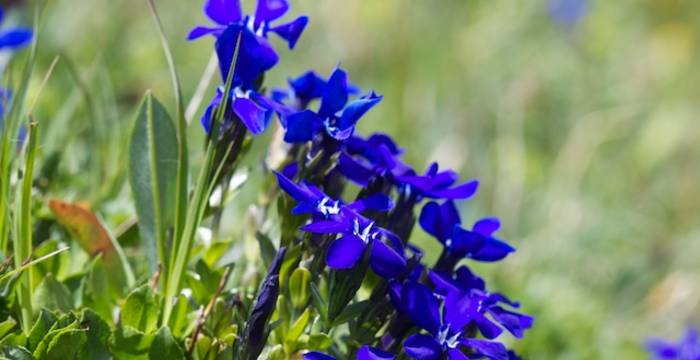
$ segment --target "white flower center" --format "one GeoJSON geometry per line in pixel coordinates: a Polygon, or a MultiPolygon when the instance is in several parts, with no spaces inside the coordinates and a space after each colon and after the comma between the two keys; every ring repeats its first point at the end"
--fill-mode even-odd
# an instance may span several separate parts
{"type": "Polygon", "coordinates": [[[459,339],[462,333],[458,332],[449,337],[448,338],[450,328],[449,324],[442,326],[435,339],[442,345],[452,349],[457,347],[459,344],[459,339]]]}
{"type": "Polygon", "coordinates": [[[334,201],[328,197],[324,197],[320,202],[317,207],[318,211],[322,213],[323,215],[327,217],[331,215],[335,215],[339,214],[340,210],[340,206],[339,201],[334,201]]]}
{"type": "Polygon", "coordinates": [[[354,225],[353,234],[361,238],[364,243],[367,244],[371,238],[373,226],[374,226],[374,222],[370,222],[364,229],[361,229],[358,219],[355,219],[353,225],[354,225]]]}

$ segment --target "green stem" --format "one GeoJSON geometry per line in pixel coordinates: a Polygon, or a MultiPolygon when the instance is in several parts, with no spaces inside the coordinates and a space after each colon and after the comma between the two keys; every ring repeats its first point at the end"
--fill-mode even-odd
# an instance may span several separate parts
{"type": "MultiPolygon", "coordinates": [[[[19,204],[19,221],[17,234],[14,238],[14,255],[15,268],[19,268],[23,266],[24,262],[30,260],[32,249],[32,240],[31,217],[33,171],[36,154],[37,144],[38,124],[32,121],[29,125],[29,140],[23,178],[21,196],[19,204]]],[[[21,275],[17,290],[18,294],[19,305],[22,313],[22,327],[26,334],[31,330],[33,314],[31,301],[33,285],[32,282],[32,268],[30,267],[21,275]]]]}

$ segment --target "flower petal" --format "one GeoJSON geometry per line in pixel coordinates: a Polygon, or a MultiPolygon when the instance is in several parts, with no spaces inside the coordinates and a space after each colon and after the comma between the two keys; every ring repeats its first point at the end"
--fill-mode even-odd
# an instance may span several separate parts
{"type": "Polygon", "coordinates": [[[294,79],[290,79],[288,82],[293,91],[295,96],[307,102],[321,97],[326,86],[326,81],[311,70],[294,79]]]}
{"type": "Polygon", "coordinates": [[[304,142],[312,140],[321,121],[315,113],[309,110],[304,110],[304,111],[292,114],[286,117],[287,126],[284,138],[284,141],[290,143],[295,143],[304,142]]]}
{"type": "Polygon", "coordinates": [[[469,360],[469,357],[464,354],[461,350],[453,348],[448,350],[448,359],[451,360],[469,360]]]}
{"type": "Polygon", "coordinates": [[[347,81],[347,73],[338,67],[337,67],[331,75],[328,81],[326,89],[322,97],[321,108],[320,106],[319,115],[323,118],[328,117],[333,115],[344,107],[348,100],[347,81]]]}
{"type": "Polygon", "coordinates": [[[270,69],[278,62],[279,58],[277,54],[269,43],[267,39],[257,36],[238,23],[234,23],[226,28],[216,41],[216,51],[219,59],[220,71],[222,78],[222,82],[226,82],[230,66],[233,60],[233,56],[236,51],[236,46],[239,35],[242,30],[242,35],[234,76],[234,86],[241,86],[244,88],[252,88],[260,76],[266,71],[270,69]]]}
{"type": "Polygon", "coordinates": [[[14,28],[0,34],[0,49],[7,48],[14,50],[16,50],[25,46],[30,42],[33,36],[33,32],[31,29],[23,28],[14,28]]]}
{"type": "Polygon", "coordinates": [[[338,159],[337,169],[348,179],[361,186],[365,186],[369,183],[369,179],[373,176],[372,170],[354,159],[354,158],[343,152],[340,155],[338,159]]]}
{"type": "Polygon", "coordinates": [[[431,337],[420,334],[416,334],[408,338],[404,343],[404,350],[409,357],[418,360],[438,360],[442,355],[442,347],[431,337]]]}
{"type": "MultiPolygon", "coordinates": [[[[348,224],[342,222],[329,220],[319,220],[306,225],[301,228],[303,231],[320,234],[325,234],[342,233],[348,229],[348,224]]],[[[361,240],[358,241],[362,242],[361,240]]]]}
{"type": "Polygon", "coordinates": [[[234,111],[238,116],[249,131],[254,135],[260,135],[267,127],[272,113],[270,109],[263,108],[250,99],[246,98],[237,98],[234,100],[233,107],[234,111]]]}
{"type": "Polygon", "coordinates": [[[367,245],[358,237],[353,235],[345,235],[331,243],[326,256],[326,262],[329,267],[333,269],[346,269],[354,267],[355,265],[362,256],[367,245]]]}
{"type": "Polygon", "coordinates": [[[478,249],[474,252],[468,256],[473,259],[478,261],[489,262],[493,262],[498,261],[504,258],[510,253],[515,252],[515,248],[514,248],[505,242],[498,239],[492,237],[488,237],[478,249]]]}
{"type": "Polygon", "coordinates": [[[377,240],[372,243],[372,248],[370,258],[370,266],[374,272],[384,278],[390,279],[398,276],[405,272],[406,268],[406,261],[403,256],[393,249],[382,242],[382,241],[377,240]]]}
{"type": "Polygon", "coordinates": [[[381,101],[382,97],[371,92],[370,94],[365,97],[350,102],[345,108],[339,122],[339,129],[347,129],[354,126],[364,114],[381,101]]]}
{"type": "Polygon", "coordinates": [[[191,30],[187,37],[187,40],[194,40],[207,35],[211,35],[218,36],[222,33],[224,29],[219,27],[211,27],[197,26],[191,30]]]}
{"type": "Polygon", "coordinates": [[[315,352],[311,351],[313,352],[307,352],[302,355],[303,360],[336,360],[335,358],[329,355],[319,352],[315,352]]]}
{"type": "Polygon", "coordinates": [[[307,16],[301,16],[291,22],[273,27],[270,31],[274,32],[287,41],[290,49],[294,48],[296,43],[301,35],[307,24],[309,20],[307,16]]]}
{"type": "Polygon", "coordinates": [[[263,21],[269,22],[277,19],[283,16],[287,12],[289,8],[289,4],[287,0],[258,0],[257,6],[255,14],[255,23],[256,27],[263,21]]]}
{"type": "Polygon", "coordinates": [[[440,327],[440,304],[437,298],[427,286],[416,282],[409,282],[404,285],[402,292],[402,299],[405,303],[407,311],[415,324],[433,334],[437,333],[440,327]]]}
{"type": "Polygon", "coordinates": [[[218,24],[226,26],[232,23],[240,21],[242,18],[242,13],[239,0],[208,0],[205,2],[204,9],[205,15],[218,24]]]}
{"type": "Polygon", "coordinates": [[[316,200],[314,194],[307,190],[308,189],[297,184],[281,173],[273,171],[277,178],[279,186],[283,190],[298,202],[311,202],[316,200]]]}
{"type": "Polygon", "coordinates": [[[473,231],[486,236],[490,236],[500,228],[500,222],[498,218],[492,217],[486,217],[488,218],[483,218],[476,222],[473,227],[473,231]]]}
{"type": "Polygon", "coordinates": [[[462,345],[466,346],[472,349],[476,354],[487,357],[493,360],[508,360],[508,353],[504,345],[498,342],[484,340],[478,339],[464,339],[460,341],[462,345]]]}
{"type": "Polygon", "coordinates": [[[517,338],[522,338],[524,334],[524,331],[531,328],[534,322],[534,318],[526,314],[522,314],[506,310],[498,306],[494,306],[489,309],[489,312],[495,321],[507,329],[511,334],[517,338]]]}
{"type": "Polygon", "coordinates": [[[372,210],[377,211],[384,212],[388,211],[392,209],[394,205],[392,201],[388,196],[384,194],[378,193],[360,199],[346,206],[348,208],[356,212],[361,212],[365,210],[372,210]]]}
{"type": "Polygon", "coordinates": [[[360,348],[357,354],[357,360],[394,360],[394,355],[376,348],[370,347],[366,345],[360,348]]]}
{"type": "Polygon", "coordinates": [[[478,188],[479,182],[478,180],[472,180],[472,181],[462,184],[452,188],[447,188],[445,189],[426,191],[425,196],[433,198],[456,199],[467,199],[473,196],[476,192],[478,188]]]}

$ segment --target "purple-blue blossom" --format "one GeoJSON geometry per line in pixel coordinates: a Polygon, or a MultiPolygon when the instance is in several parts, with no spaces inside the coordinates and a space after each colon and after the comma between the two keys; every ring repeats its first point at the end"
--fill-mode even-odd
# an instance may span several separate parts
{"type": "Polygon", "coordinates": [[[697,329],[692,327],[687,329],[680,341],[676,342],[659,339],[652,339],[647,342],[646,347],[650,353],[653,360],[700,360],[700,335],[697,329]]]}
{"type": "MultiPolygon", "coordinates": [[[[356,360],[391,360],[395,359],[394,355],[376,348],[365,345],[361,347],[358,351],[356,356],[356,360]]],[[[327,354],[319,352],[315,352],[311,351],[313,352],[308,352],[303,355],[303,360],[336,360],[336,358],[327,354]]]]}
{"type": "Polygon", "coordinates": [[[348,99],[353,92],[353,87],[349,85],[346,72],[338,67],[333,72],[329,78],[321,95],[321,102],[317,111],[308,109],[288,114],[284,117],[283,122],[286,126],[284,138],[286,142],[297,143],[311,141],[320,133],[338,141],[345,141],[353,135],[357,123],[364,114],[381,101],[381,97],[371,91],[367,94],[351,101],[348,99]]]}
{"type": "Polygon", "coordinates": [[[470,258],[478,261],[491,262],[500,260],[516,250],[512,247],[493,235],[500,227],[500,221],[495,218],[484,218],[476,222],[470,231],[460,226],[461,222],[460,216],[453,201],[449,200],[439,204],[434,201],[429,202],[424,206],[420,215],[419,222],[422,228],[441,242],[449,255],[455,258],[470,258]]]}

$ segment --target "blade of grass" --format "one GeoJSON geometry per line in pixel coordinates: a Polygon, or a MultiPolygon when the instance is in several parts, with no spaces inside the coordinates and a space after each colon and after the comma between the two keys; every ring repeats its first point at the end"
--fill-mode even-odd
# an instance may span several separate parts
{"type": "Polygon", "coordinates": [[[61,253],[70,249],[70,247],[64,247],[45,255],[40,257],[24,263],[21,267],[17,268],[0,275],[0,282],[1,282],[10,277],[20,273],[26,269],[33,266],[45,261],[51,258],[60,254],[61,253]]]}
{"type": "Polygon", "coordinates": [[[174,225],[173,248],[177,247],[182,235],[186,218],[188,197],[188,188],[187,184],[188,172],[188,155],[187,136],[186,132],[187,124],[185,118],[180,82],[173,57],[161,22],[155,4],[153,0],[147,0],[148,6],[156,26],[169,69],[174,91],[176,103],[176,131],[178,139],[178,166],[176,180],[175,214],[174,225]]]}
{"type": "MultiPolygon", "coordinates": [[[[233,77],[240,46],[240,35],[238,36],[232,61],[226,82],[222,100],[210,127],[211,131],[205,159],[200,171],[192,200],[189,206],[185,226],[182,233],[182,238],[173,244],[173,252],[171,265],[168,271],[170,279],[163,298],[164,304],[163,317],[160,324],[168,324],[174,302],[170,301],[179,293],[182,279],[186,269],[195,235],[204,213],[209,195],[213,186],[208,181],[215,157],[220,126],[224,120],[225,111],[232,89],[233,77]]],[[[223,164],[219,164],[217,172],[221,170],[223,164]]]]}
{"type": "MultiPolygon", "coordinates": [[[[17,236],[14,236],[15,268],[20,268],[23,264],[25,260],[31,256],[32,244],[31,210],[33,171],[36,155],[37,146],[38,124],[35,122],[30,122],[29,127],[29,140],[27,150],[27,154],[23,174],[21,195],[18,207],[18,227],[17,236]]],[[[32,324],[32,318],[33,314],[31,301],[32,297],[32,273],[30,267],[20,280],[18,288],[18,300],[22,315],[22,327],[26,334],[30,331],[32,324]]]]}

